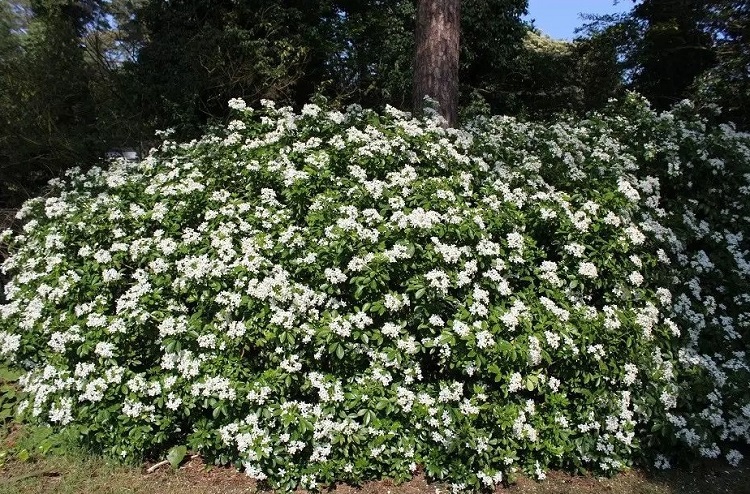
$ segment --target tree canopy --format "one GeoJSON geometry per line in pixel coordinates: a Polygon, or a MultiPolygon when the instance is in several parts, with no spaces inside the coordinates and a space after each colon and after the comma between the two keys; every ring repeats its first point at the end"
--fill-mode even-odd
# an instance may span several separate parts
{"type": "MultiPolygon", "coordinates": [[[[353,103],[372,108],[409,108],[412,97],[416,0],[170,0],[20,0],[0,4],[0,204],[12,205],[39,191],[46,181],[70,167],[94,163],[109,148],[132,147],[143,153],[155,143],[154,131],[173,127],[179,137],[188,139],[200,135],[206,126],[227,117],[226,100],[238,96],[255,105],[265,98],[297,107],[317,97],[342,107],[353,103]]],[[[600,107],[628,88],[642,93],[661,110],[684,98],[694,99],[703,107],[723,107],[722,117],[747,127],[750,98],[748,31],[750,8],[744,0],[643,0],[622,16],[591,17],[575,41],[550,40],[521,17],[527,12],[527,0],[461,0],[459,98],[462,115],[484,112],[542,120],[560,112],[582,113],[600,107]]]]}

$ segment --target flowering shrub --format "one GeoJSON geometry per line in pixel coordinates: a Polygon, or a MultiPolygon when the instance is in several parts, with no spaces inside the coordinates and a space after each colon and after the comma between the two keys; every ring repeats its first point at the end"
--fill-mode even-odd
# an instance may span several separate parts
{"type": "Polygon", "coordinates": [[[748,244],[750,137],[694,117],[686,105],[659,116],[633,96],[604,114],[546,125],[499,117],[476,120],[459,130],[441,128],[437,119],[415,120],[392,109],[382,115],[352,107],[345,114],[308,105],[299,114],[267,104],[260,111],[231,100],[237,119],[197,141],[179,144],[168,140],[141,163],[116,162],[107,170],[71,171],[49,196],[28,201],[20,212],[24,231],[3,235],[12,254],[2,268],[13,276],[0,309],[0,355],[27,370],[21,384],[30,397],[21,408],[27,418],[78,430],[82,441],[115,455],[137,459],[183,444],[221,464],[231,463],[281,489],[386,477],[405,479],[418,469],[457,488],[492,487],[520,469],[542,479],[547,468],[616,470],[644,460],[663,467],[685,455],[723,456],[734,465],[742,458],[735,445],[750,441],[750,399],[747,349],[750,303],[748,244]]]}

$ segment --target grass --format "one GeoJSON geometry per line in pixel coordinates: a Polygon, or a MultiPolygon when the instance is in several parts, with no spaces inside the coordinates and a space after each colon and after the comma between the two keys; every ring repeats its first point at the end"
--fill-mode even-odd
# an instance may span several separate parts
{"type": "MultiPolygon", "coordinates": [[[[232,494],[265,492],[253,481],[230,468],[212,468],[204,464],[199,457],[191,458],[175,471],[167,465],[150,474],[145,473],[145,468],[116,464],[101,458],[92,457],[78,450],[68,441],[50,436],[47,429],[15,426],[3,428],[0,446],[0,494],[127,494],[232,494]]],[[[691,470],[681,469],[656,473],[633,470],[605,480],[592,477],[577,477],[553,471],[543,483],[521,478],[516,484],[498,489],[497,493],[514,494],[718,494],[750,494],[750,466],[732,470],[720,463],[704,463],[691,470]]],[[[444,493],[449,491],[443,486],[428,483],[419,475],[410,482],[396,486],[387,481],[371,482],[357,488],[342,485],[326,491],[339,494],[425,494],[444,493]]]]}

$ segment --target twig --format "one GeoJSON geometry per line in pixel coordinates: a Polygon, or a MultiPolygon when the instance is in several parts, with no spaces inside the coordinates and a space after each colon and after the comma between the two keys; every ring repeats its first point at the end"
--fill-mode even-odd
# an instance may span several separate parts
{"type": "MultiPolygon", "coordinates": [[[[165,465],[170,464],[170,460],[164,460],[160,462],[159,462],[152,466],[147,469],[146,472],[148,474],[152,473],[161,467],[165,465]]],[[[199,454],[194,454],[190,456],[190,460],[197,458],[201,457],[200,456],[199,454]]]]}
{"type": "Polygon", "coordinates": [[[170,460],[164,460],[160,462],[159,462],[152,466],[147,469],[146,472],[148,474],[152,473],[161,467],[170,464],[170,460]]]}
{"type": "Polygon", "coordinates": [[[8,481],[12,483],[18,482],[32,478],[39,477],[59,477],[62,475],[60,472],[52,471],[42,471],[40,472],[34,472],[14,477],[11,477],[8,481]]]}

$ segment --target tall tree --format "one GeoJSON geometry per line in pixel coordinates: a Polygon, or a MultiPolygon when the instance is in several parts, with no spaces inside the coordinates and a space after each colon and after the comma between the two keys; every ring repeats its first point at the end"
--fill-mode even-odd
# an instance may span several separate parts
{"type": "Polygon", "coordinates": [[[325,71],[321,88],[325,94],[338,103],[356,102],[366,107],[377,108],[388,104],[400,108],[408,108],[411,104],[411,96],[413,81],[414,35],[416,6],[413,0],[336,0],[335,5],[337,13],[330,24],[330,34],[333,44],[328,49],[328,60],[323,64],[325,71]]]}
{"type": "MultiPolygon", "coordinates": [[[[324,65],[324,94],[339,103],[358,103],[368,107],[382,108],[386,103],[403,109],[413,105],[416,16],[417,3],[413,0],[335,0],[336,12],[330,30],[334,44],[327,48],[329,57],[324,65]]],[[[514,107],[508,104],[507,85],[515,69],[515,60],[522,49],[527,28],[522,20],[527,8],[527,0],[460,0],[459,103],[464,108],[479,95],[493,113],[513,111],[514,107]]]]}
{"type": "Polygon", "coordinates": [[[506,113],[535,118],[544,118],[564,111],[582,113],[589,110],[599,108],[610,98],[616,95],[621,86],[619,69],[614,49],[597,39],[580,39],[573,41],[556,40],[530,29],[524,39],[523,49],[513,58],[512,68],[501,82],[496,98],[502,97],[503,107],[506,113]]]}
{"type": "Polygon", "coordinates": [[[682,99],[693,96],[693,87],[698,77],[715,64],[716,58],[714,40],[707,27],[712,6],[718,0],[642,0],[629,13],[619,16],[588,16],[593,21],[584,28],[590,36],[612,41],[617,46],[624,76],[630,88],[639,92],[649,99],[657,109],[666,109],[682,99]]]}
{"type": "Polygon", "coordinates": [[[714,64],[715,58],[711,36],[703,27],[708,18],[710,2],[705,0],[645,0],[635,7],[632,14],[635,20],[643,26],[640,48],[635,55],[637,66],[633,76],[633,85],[658,108],[667,108],[678,101],[690,95],[690,88],[698,76],[714,64]]]}
{"type": "Polygon", "coordinates": [[[460,0],[419,0],[417,13],[415,65],[413,99],[415,112],[419,113],[422,109],[424,97],[431,97],[437,101],[441,115],[445,118],[448,126],[455,126],[458,118],[460,32],[460,0]]]}
{"type": "Polygon", "coordinates": [[[750,129],[750,0],[713,0],[706,29],[713,35],[716,55],[716,64],[700,76],[695,86],[695,99],[701,103],[714,103],[723,109],[723,115],[736,123],[745,130],[750,129]]]}
{"type": "Polygon", "coordinates": [[[31,2],[30,8],[19,2],[10,4],[11,12],[22,13],[21,25],[0,21],[0,27],[4,32],[1,50],[0,91],[5,97],[0,99],[0,137],[0,174],[3,178],[0,188],[0,201],[16,203],[26,196],[36,194],[46,181],[71,166],[95,163],[106,148],[97,131],[97,108],[89,86],[93,76],[81,45],[81,36],[89,21],[91,3],[50,0],[31,2]]]}
{"type": "Polygon", "coordinates": [[[151,0],[138,13],[148,32],[147,39],[133,68],[139,82],[144,118],[158,128],[175,127],[183,136],[199,134],[203,125],[215,118],[225,116],[226,102],[233,97],[243,97],[252,104],[263,98],[273,99],[283,103],[295,103],[299,85],[325,60],[318,52],[329,47],[322,35],[326,21],[333,14],[329,2],[318,0],[247,0],[240,2],[229,0],[175,0],[168,2],[151,0]]]}

